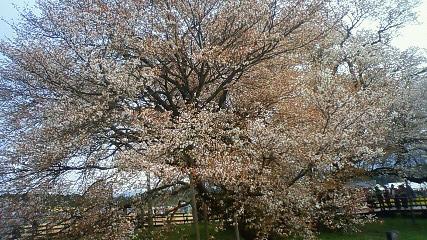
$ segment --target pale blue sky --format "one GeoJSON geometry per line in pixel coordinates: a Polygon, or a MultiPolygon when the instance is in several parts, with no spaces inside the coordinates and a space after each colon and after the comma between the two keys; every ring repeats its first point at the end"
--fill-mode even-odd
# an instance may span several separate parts
{"type": "MultiPolygon", "coordinates": [[[[416,24],[409,26],[402,30],[400,35],[393,43],[397,46],[403,49],[412,46],[416,46],[427,49],[427,0],[423,0],[421,5],[417,9],[419,16],[419,22],[422,24],[416,24]]],[[[26,6],[30,6],[34,4],[35,0],[0,0],[0,16],[4,19],[8,21],[12,21],[18,18],[18,13],[12,4],[14,4],[21,8],[26,6]]],[[[13,36],[13,31],[7,24],[0,20],[0,38],[3,38],[13,36]]]]}
{"type": "MultiPolygon", "coordinates": [[[[19,18],[19,14],[15,7],[13,6],[15,5],[21,8],[34,5],[35,1],[36,0],[0,0],[0,17],[5,20],[8,21],[13,21],[13,19],[17,19],[19,18]]],[[[12,36],[13,32],[9,25],[3,21],[0,21],[0,38],[4,38],[7,37],[12,36]]]]}

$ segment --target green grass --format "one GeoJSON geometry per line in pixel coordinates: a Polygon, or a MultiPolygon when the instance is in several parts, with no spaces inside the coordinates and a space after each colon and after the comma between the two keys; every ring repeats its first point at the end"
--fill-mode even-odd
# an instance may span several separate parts
{"type": "MultiPolygon", "coordinates": [[[[179,225],[181,226],[176,226],[176,229],[180,232],[185,234],[176,234],[170,235],[164,240],[181,240],[192,239],[196,239],[195,233],[194,229],[192,225],[179,225]]],[[[209,235],[214,237],[214,239],[229,240],[234,240],[234,235],[232,230],[221,230],[215,229],[215,225],[209,225],[208,228],[208,233],[209,235]]],[[[200,224],[200,229],[201,239],[205,239],[204,236],[205,231],[204,230],[204,224],[200,224]]]]}
{"type": "Polygon", "coordinates": [[[320,239],[324,240],[382,240],[386,239],[386,232],[391,230],[395,230],[399,231],[400,239],[405,240],[427,240],[427,219],[419,218],[415,218],[415,224],[413,224],[410,218],[387,218],[382,222],[369,224],[364,227],[360,233],[320,233],[320,239]]]}
{"type": "MultiPolygon", "coordinates": [[[[164,229],[156,228],[153,234],[157,237],[154,239],[175,240],[187,240],[196,239],[196,237],[193,225],[189,224],[183,225],[176,225],[169,228],[162,228],[164,229]]],[[[234,240],[234,232],[231,230],[225,230],[217,229],[215,224],[210,224],[208,227],[208,232],[209,236],[208,239],[212,239],[225,240],[234,240]]],[[[205,229],[204,224],[200,224],[199,227],[200,229],[201,239],[205,240],[205,229]]],[[[141,240],[148,239],[148,238],[141,237],[135,239],[141,240]]],[[[243,240],[245,239],[240,239],[243,240]]]]}
{"type": "MultiPolygon", "coordinates": [[[[415,218],[415,224],[413,224],[410,218],[405,218],[397,217],[395,218],[387,218],[379,222],[366,225],[362,230],[362,232],[356,233],[325,232],[322,232],[319,237],[320,240],[382,240],[386,239],[386,231],[395,230],[399,231],[400,239],[405,240],[427,240],[427,218],[415,218]]],[[[184,225],[176,225],[169,229],[164,229],[160,232],[158,228],[154,234],[162,234],[162,239],[169,240],[187,240],[196,239],[193,226],[189,224],[184,225]]],[[[214,224],[208,226],[209,235],[214,237],[214,239],[223,240],[234,240],[234,234],[233,230],[220,230],[216,229],[214,224]]],[[[204,239],[204,225],[200,224],[201,239],[204,239]]]]}

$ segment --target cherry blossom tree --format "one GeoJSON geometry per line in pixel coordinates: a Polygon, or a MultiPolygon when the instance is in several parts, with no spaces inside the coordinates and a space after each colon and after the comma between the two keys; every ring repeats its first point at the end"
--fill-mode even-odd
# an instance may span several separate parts
{"type": "Polygon", "coordinates": [[[414,19],[413,2],[392,0],[380,4],[375,1],[271,0],[220,1],[216,0],[156,1],[134,0],[58,1],[38,1],[37,12],[26,11],[22,15],[23,21],[16,26],[17,38],[0,43],[0,50],[7,59],[2,62],[0,90],[2,113],[1,167],[2,193],[17,194],[30,193],[37,198],[41,193],[62,194],[80,193],[88,199],[80,208],[79,215],[87,214],[83,220],[66,208],[54,211],[36,209],[34,211],[69,219],[70,234],[122,239],[129,235],[132,227],[114,204],[114,195],[129,191],[142,192],[133,204],[145,204],[149,195],[172,188],[177,191],[190,189],[196,229],[198,202],[220,211],[224,219],[235,218],[243,234],[260,239],[275,235],[302,235],[310,239],[321,225],[330,228],[352,227],[369,219],[357,214],[364,205],[362,192],[345,185],[348,180],[363,173],[363,166],[382,155],[386,137],[393,119],[389,109],[396,102],[418,65],[408,66],[399,56],[400,52],[388,44],[395,30],[414,19]],[[147,188],[146,176],[151,173],[158,181],[155,187],[147,188]],[[92,228],[106,217],[111,221],[110,228],[92,228]]]}
{"type": "MultiPolygon", "coordinates": [[[[426,120],[426,76],[427,69],[425,67],[413,71],[413,74],[408,76],[412,79],[397,102],[392,106],[391,110],[393,117],[393,124],[387,138],[388,140],[385,149],[385,156],[372,163],[371,171],[375,175],[388,175],[392,177],[406,178],[411,181],[421,183],[427,181],[426,162],[425,158],[427,139],[425,126],[426,120]]],[[[405,58],[406,64],[412,66],[417,66],[419,62],[426,61],[415,53],[421,50],[415,49],[410,49],[402,54],[405,58]]]]}

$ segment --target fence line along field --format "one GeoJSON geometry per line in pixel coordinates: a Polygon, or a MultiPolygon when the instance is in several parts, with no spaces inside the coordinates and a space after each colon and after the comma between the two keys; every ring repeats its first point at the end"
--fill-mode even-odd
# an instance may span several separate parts
{"type": "MultiPolygon", "coordinates": [[[[32,237],[37,238],[44,238],[49,236],[53,236],[57,235],[62,232],[66,231],[70,228],[70,224],[68,223],[57,224],[53,225],[53,224],[42,223],[40,224],[34,223],[29,225],[25,225],[19,228],[10,229],[5,226],[0,226],[0,239],[15,239],[32,237]],[[8,233],[4,235],[2,233],[8,233]]],[[[160,227],[169,224],[173,225],[193,223],[193,217],[191,213],[178,213],[167,215],[162,214],[154,215],[152,219],[152,225],[156,227],[160,227]]],[[[131,213],[127,215],[128,219],[133,222],[137,221],[137,217],[135,213],[131,213]]],[[[142,225],[147,226],[149,225],[147,218],[142,225]]]]}

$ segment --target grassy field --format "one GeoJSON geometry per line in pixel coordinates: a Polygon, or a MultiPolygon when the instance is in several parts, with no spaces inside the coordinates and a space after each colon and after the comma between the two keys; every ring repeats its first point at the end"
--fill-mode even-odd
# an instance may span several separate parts
{"type": "Polygon", "coordinates": [[[400,235],[400,239],[405,240],[427,240],[427,219],[419,218],[415,219],[415,224],[413,224],[410,218],[386,218],[382,222],[370,224],[364,227],[362,232],[358,233],[322,233],[320,236],[320,240],[382,240],[386,239],[385,233],[391,230],[395,230],[399,231],[400,235]]]}
{"type": "MultiPolygon", "coordinates": [[[[163,229],[160,231],[156,230],[153,234],[155,234],[157,238],[155,239],[174,240],[187,240],[196,239],[195,232],[192,224],[186,224],[184,225],[178,225],[174,226],[169,229],[163,229]]],[[[215,225],[212,224],[208,226],[208,233],[210,237],[209,239],[226,240],[234,240],[234,232],[231,230],[222,230],[216,229],[215,225]]],[[[205,240],[204,235],[205,231],[204,224],[200,224],[200,229],[201,239],[205,240]]],[[[147,238],[141,237],[143,238],[137,238],[138,240],[142,240],[147,238]]],[[[240,239],[243,240],[245,239],[240,239]]]]}
{"type": "MultiPolygon", "coordinates": [[[[415,219],[415,224],[413,224],[410,218],[387,218],[379,222],[367,225],[364,227],[362,232],[358,233],[348,233],[326,232],[321,233],[319,237],[320,240],[382,240],[386,239],[386,232],[392,230],[397,230],[400,234],[400,239],[405,240],[427,240],[427,218],[419,218],[415,219]]],[[[195,239],[194,231],[191,225],[177,225],[171,229],[156,233],[154,234],[161,234],[163,235],[162,239],[169,240],[178,240],[195,239]]],[[[214,237],[214,239],[225,240],[234,240],[234,234],[232,230],[216,230],[214,225],[210,225],[208,228],[210,235],[214,237]]],[[[204,227],[201,223],[201,239],[204,239],[204,227]]]]}

